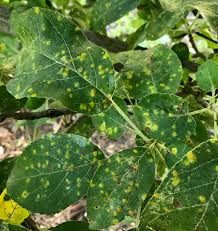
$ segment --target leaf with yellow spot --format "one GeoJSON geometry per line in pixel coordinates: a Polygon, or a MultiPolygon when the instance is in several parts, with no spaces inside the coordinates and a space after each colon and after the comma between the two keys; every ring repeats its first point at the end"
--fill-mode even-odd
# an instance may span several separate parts
{"type": "Polygon", "coordinates": [[[181,231],[186,230],[200,230],[204,231],[209,230],[216,230],[218,223],[217,217],[218,211],[217,203],[218,205],[218,173],[215,168],[218,164],[217,152],[218,148],[218,141],[212,142],[209,140],[201,144],[191,151],[190,151],[179,161],[174,166],[169,172],[167,176],[159,186],[155,193],[159,195],[158,197],[154,196],[151,198],[141,214],[139,231],[145,231],[156,230],[160,231],[175,230],[181,231]],[[187,165],[186,160],[190,161],[190,159],[195,161],[187,165]]]}
{"type": "Polygon", "coordinates": [[[8,200],[5,199],[5,197],[9,195],[7,195],[7,191],[6,189],[1,193],[0,198],[0,220],[3,220],[9,222],[13,224],[21,224],[30,214],[27,210],[23,208],[14,201],[12,199],[8,200]]]}
{"type": "Polygon", "coordinates": [[[82,32],[68,19],[56,12],[46,9],[33,8],[26,11],[18,17],[16,29],[22,43],[22,49],[19,53],[18,64],[16,68],[16,76],[8,82],[7,87],[8,91],[18,99],[25,97],[50,98],[59,101],[68,108],[86,114],[96,114],[108,109],[111,104],[110,100],[115,90],[115,79],[113,66],[108,54],[104,49],[89,42],[82,32]]]}
{"type": "Polygon", "coordinates": [[[96,169],[104,158],[103,153],[92,143],[84,137],[73,134],[63,134],[50,134],[37,140],[29,145],[18,158],[12,171],[7,183],[7,188],[11,197],[17,201],[21,205],[31,211],[35,212],[51,214],[58,212],[70,205],[77,202],[78,200],[86,195],[90,181],[96,169]]]}
{"type": "Polygon", "coordinates": [[[127,223],[127,220],[132,222],[136,220],[137,213],[138,209],[145,198],[145,196],[149,191],[154,181],[155,169],[154,161],[151,157],[151,153],[145,148],[139,147],[120,152],[115,154],[104,161],[103,165],[99,167],[92,180],[89,189],[87,199],[87,211],[91,230],[92,229],[102,229],[107,228],[120,222],[125,220],[127,223]]]}
{"type": "Polygon", "coordinates": [[[145,130],[149,136],[155,139],[169,143],[180,143],[187,139],[194,133],[196,125],[195,121],[192,117],[188,115],[188,104],[181,98],[175,95],[165,94],[158,93],[149,95],[143,98],[139,101],[138,106],[135,107],[134,112],[135,117],[140,128],[145,130]]]}
{"type": "Polygon", "coordinates": [[[123,84],[131,97],[135,99],[139,99],[147,95],[154,93],[176,93],[181,81],[182,73],[182,66],[180,61],[176,54],[173,51],[162,45],[159,45],[155,47],[144,51],[131,51],[118,53],[113,56],[114,63],[123,63],[124,67],[121,72],[122,76],[122,80],[123,84]]]}
{"type": "MultiPolygon", "coordinates": [[[[126,129],[127,128],[127,124],[123,117],[119,114],[112,104],[111,107],[107,110],[103,112],[92,116],[92,120],[94,125],[98,131],[104,133],[109,137],[112,139],[116,139],[120,137],[126,129]]],[[[118,98],[113,98],[114,102],[120,107],[122,111],[128,115],[128,109],[126,104],[122,99],[118,98]]]]}

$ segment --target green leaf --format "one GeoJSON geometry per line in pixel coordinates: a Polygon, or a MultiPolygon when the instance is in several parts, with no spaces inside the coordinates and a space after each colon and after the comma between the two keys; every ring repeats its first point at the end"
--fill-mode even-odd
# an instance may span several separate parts
{"type": "Polygon", "coordinates": [[[0,177],[0,194],[2,193],[6,186],[6,183],[11,171],[12,170],[14,165],[14,160],[16,159],[12,158],[10,158],[0,161],[0,174],[1,172],[0,177]]]}
{"type": "Polygon", "coordinates": [[[159,93],[157,94],[152,94],[145,97],[138,103],[134,110],[135,117],[138,123],[140,128],[145,130],[152,138],[169,143],[180,143],[185,140],[188,139],[195,130],[196,123],[192,117],[188,115],[188,104],[181,98],[177,96],[168,94],[163,94],[159,93]]]}
{"type": "Polygon", "coordinates": [[[218,225],[218,218],[217,220],[218,209],[217,205],[218,201],[217,185],[218,175],[218,159],[217,157],[218,143],[213,141],[206,142],[189,152],[173,167],[155,193],[153,197],[149,202],[143,211],[141,217],[141,221],[139,231],[148,231],[152,230],[157,231],[166,231],[171,230],[175,231],[194,230],[200,230],[204,231],[209,230],[215,230],[218,225]]]}
{"type": "Polygon", "coordinates": [[[22,226],[9,224],[5,223],[1,222],[3,223],[0,222],[0,231],[26,231],[30,230],[22,226]]]}
{"type": "Polygon", "coordinates": [[[60,225],[50,230],[55,231],[62,231],[73,230],[77,231],[75,230],[82,231],[92,231],[87,227],[89,227],[88,223],[87,223],[80,221],[69,221],[71,222],[67,222],[60,225]]]}
{"type": "Polygon", "coordinates": [[[163,11],[160,13],[147,24],[145,25],[144,32],[145,39],[150,40],[155,40],[166,34],[167,34],[168,31],[171,30],[182,17],[181,13],[176,13],[165,10],[161,10],[163,11]]]}
{"type": "Polygon", "coordinates": [[[92,122],[92,121],[91,117],[85,116],[80,118],[75,122],[75,123],[67,132],[67,133],[71,133],[86,137],[86,138],[90,138],[95,131],[95,128],[92,122]]]}
{"type": "Polygon", "coordinates": [[[178,42],[180,43],[175,43],[177,44],[173,45],[172,49],[177,55],[181,62],[184,61],[188,60],[189,58],[189,49],[187,45],[188,44],[186,44],[182,42],[178,42]]]}
{"type": "Polygon", "coordinates": [[[90,228],[95,229],[100,229],[107,228],[124,220],[132,220],[136,219],[138,209],[149,191],[154,180],[155,169],[153,160],[151,157],[149,150],[140,147],[123,151],[114,155],[106,160],[102,166],[97,171],[92,179],[88,193],[87,206],[87,211],[89,220],[90,228]]]}
{"type": "Polygon", "coordinates": [[[159,45],[155,47],[146,51],[137,51],[123,52],[114,57],[114,60],[121,62],[124,66],[122,73],[123,82],[131,97],[135,99],[139,99],[149,94],[154,93],[160,92],[165,93],[175,93],[179,87],[182,75],[182,66],[180,61],[176,54],[171,50],[162,45],[159,45]]]}
{"type": "Polygon", "coordinates": [[[197,84],[199,85],[201,89],[207,92],[212,91],[218,88],[218,80],[217,76],[218,70],[218,64],[211,60],[209,60],[205,62],[199,67],[197,72],[196,75],[197,84]]]}
{"type": "Polygon", "coordinates": [[[115,21],[120,18],[127,13],[137,7],[140,1],[141,0],[109,0],[111,1],[105,0],[97,0],[94,5],[92,13],[91,22],[91,27],[98,31],[103,30],[104,30],[106,26],[107,25],[115,21]]]}
{"type": "Polygon", "coordinates": [[[113,67],[108,55],[103,49],[90,43],[79,29],[70,21],[58,13],[46,9],[34,8],[29,10],[25,13],[20,15],[18,22],[18,34],[22,41],[23,48],[20,53],[16,76],[7,85],[8,90],[17,98],[21,98],[25,96],[32,97],[47,98],[51,98],[59,101],[69,108],[73,110],[88,114],[99,113],[107,109],[110,105],[110,100],[115,88],[115,80],[113,67]]]}
{"type": "Polygon", "coordinates": [[[103,154],[91,143],[85,138],[77,135],[69,134],[56,134],[54,135],[48,135],[34,142],[28,146],[17,160],[7,183],[8,190],[12,198],[21,205],[31,211],[51,214],[57,212],[78,201],[82,197],[86,195],[88,186],[96,168],[100,164],[100,160],[104,158],[103,154]]]}
{"type": "Polygon", "coordinates": [[[194,8],[198,10],[205,15],[213,28],[217,31],[218,31],[218,9],[217,0],[207,0],[209,1],[201,0],[194,0],[196,1],[190,0],[179,0],[181,1],[175,0],[160,0],[160,2],[163,8],[172,12],[181,12],[181,10],[185,11],[191,8],[194,8]]]}
{"type": "Polygon", "coordinates": [[[17,111],[22,107],[25,105],[26,99],[17,100],[16,98],[7,91],[5,86],[0,86],[0,113],[12,113],[17,111]]]}
{"type": "MultiPolygon", "coordinates": [[[[93,123],[97,130],[103,133],[106,133],[111,139],[115,139],[119,138],[127,127],[126,122],[124,119],[117,111],[114,107],[113,104],[108,110],[99,114],[93,115],[92,118],[93,123]]],[[[122,110],[124,112],[127,114],[128,114],[128,109],[126,104],[122,99],[118,98],[115,98],[113,99],[116,103],[122,110]]]]}
{"type": "Polygon", "coordinates": [[[29,97],[27,101],[25,107],[32,110],[38,109],[40,107],[45,103],[45,99],[41,98],[35,98],[29,97]]]}
{"type": "Polygon", "coordinates": [[[181,143],[182,144],[177,144],[171,145],[168,147],[168,151],[169,150],[165,158],[167,165],[169,169],[172,168],[173,165],[177,162],[182,159],[182,158],[187,152],[191,150],[191,148],[186,145],[181,143]]]}

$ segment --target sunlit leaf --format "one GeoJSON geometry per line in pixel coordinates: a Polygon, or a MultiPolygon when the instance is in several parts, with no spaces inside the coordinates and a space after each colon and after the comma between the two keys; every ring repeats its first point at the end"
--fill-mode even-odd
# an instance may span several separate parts
{"type": "Polygon", "coordinates": [[[141,100],[135,108],[135,116],[140,128],[145,130],[152,138],[169,143],[179,143],[189,138],[195,130],[196,123],[192,117],[188,115],[188,104],[181,98],[177,96],[168,94],[159,94],[152,94],[145,97],[141,100]]]}
{"type": "Polygon", "coordinates": [[[3,220],[9,222],[13,224],[21,224],[24,220],[26,218],[29,216],[29,212],[25,209],[23,208],[14,201],[11,199],[6,199],[6,195],[8,198],[7,191],[6,189],[1,193],[0,198],[0,220],[3,220]]]}
{"type": "Polygon", "coordinates": [[[141,217],[141,221],[139,231],[148,231],[152,230],[157,231],[166,231],[171,230],[176,231],[193,230],[206,231],[215,230],[218,225],[218,221],[217,217],[218,211],[218,191],[217,187],[218,173],[218,159],[217,157],[218,143],[208,141],[189,152],[172,168],[162,183],[156,191],[153,197],[149,202],[143,211],[141,217]]]}
{"type": "Polygon", "coordinates": [[[117,224],[125,219],[133,220],[136,219],[138,209],[149,191],[154,180],[155,169],[153,160],[148,149],[142,148],[134,148],[116,154],[106,160],[102,166],[98,169],[91,182],[88,194],[87,209],[90,227],[93,229],[102,229],[117,224]]]}
{"type": "Polygon", "coordinates": [[[104,157],[102,153],[91,143],[85,138],[77,135],[69,134],[57,134],[53,135],[48,135],[34,142],[28,146],[17,160],[14,168],[8,180],[7,187],[11,196],[20,204],[31,211],[45,213],[55,213],[76,202],[81,198],[86,195],[88,186],[97,166],[104,157]]]}
{"type": "Polygon", "coordinates": [[[70,109],[88,114],[98,113],[107,109],[110,105],[110,100],[115,88],[115,80],[113,67],[108,55],[103,49],[90,43],[79,29],[70,21],[60,14],[46,9],[34,8],[19,16],[17,21],[18,25],[17,32],[22,41],[23,47],[19,54],[19,61],[17,67],[16,75],[7,85],[8,91],[17,98],[27,97],[51,98],[61,102],[70,109]]]}

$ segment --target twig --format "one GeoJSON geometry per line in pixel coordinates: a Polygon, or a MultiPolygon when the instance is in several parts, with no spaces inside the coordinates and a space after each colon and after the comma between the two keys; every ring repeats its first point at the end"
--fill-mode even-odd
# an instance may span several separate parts
{"type": "Polygon", "coordinates": [[[204,60],[206,60],[206,58],[204,54],[199,51],[194,41],[194,39],[191,33],[187,36],[189,36],[189,40],[192,46],[196,53],[196,56],[199,57],[200,57],[204,60]]]}
{"type": "Polygon", "coordinates": [[[218,44],[218,41],[214,40],[199,32],[195,32],[195,34],[196,34],[201,37],[202,37],[216,44],[218,44]]]}
{"type": "Polygon", "coordinates": [[[52,118],[53,118],[64,115],[70,114],[74,114],[76,113],[67,109],[47,109],[49,110],[38,112],[24,112],[8,113],[0,114],[0,122],[1,122],[8,118],[12,118],[18,120],[33,120],[47,117],[52,118]]]}

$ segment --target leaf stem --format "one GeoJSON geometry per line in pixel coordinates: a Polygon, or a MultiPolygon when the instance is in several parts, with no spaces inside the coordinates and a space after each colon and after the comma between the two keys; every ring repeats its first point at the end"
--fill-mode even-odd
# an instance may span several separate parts
{"type": "Polygon", "coordinates": [[[150,139],[145,136],[142,132],[132,121],[122,110],[113,100],[112,98],[111,101],[114,107],[121,116],[127,121],[129,125],[133,128],[137,135],[139,135],[146,143],[150,141],[150,139]]]}
{"type": "MultiPolygon", "coordinates": [[[[214,109],[213,113],[214,123],[214,136],[216,140],[218,137],[218,131],[217,118],[218,120],[217,115],[217,113],[214,109]]],[[[212,105],[215,105],[216,101],[216,93],[214,88],[212,91],[212,97],[211,101],[212,105]]]]}
{"type": "Polygon", "coordinates": [[[200,114],[211,110],[210,109],[208,106],[207,108],[205,108],[191,112],[187,113],[187,115],[192,116],[193,115],[200,114]]]}

